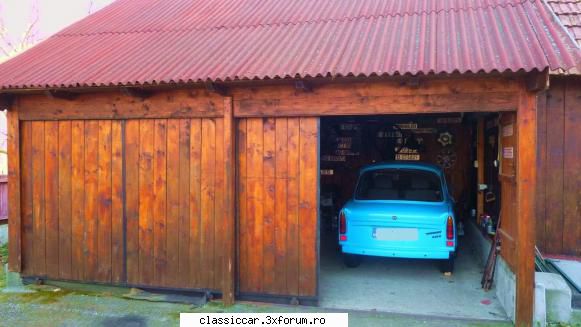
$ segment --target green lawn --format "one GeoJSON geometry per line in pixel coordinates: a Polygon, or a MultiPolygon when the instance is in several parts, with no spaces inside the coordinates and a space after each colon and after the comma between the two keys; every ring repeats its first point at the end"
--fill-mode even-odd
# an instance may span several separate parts
{"type": "Polygon", "coordinates": [[[2,289],[5,285],[5,280],[4,265],[7,263],[8,259],[8,245],[6,244],[1,246],[0,247],[0,289],[2,289]]]}

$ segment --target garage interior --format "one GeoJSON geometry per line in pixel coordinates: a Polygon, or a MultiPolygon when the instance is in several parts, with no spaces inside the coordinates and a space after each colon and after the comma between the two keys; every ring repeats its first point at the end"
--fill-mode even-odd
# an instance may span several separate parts
{"type": "Polygon", "coordinates": [[[321,118],[320,127],[320,271],[319,304],[325,308],[366,310],[490,320],[508,320],[507,316],[496,296],[494,289],[486,292],[480,286],[486,258],[481,248],[484,239],[493,239],[500,211],[499,160],[499,124],[503,118],[497,113],[459,113],[449,114],[359,116],[338,116],[321,118]],[[395,160],[433,163],[441,167],[445,172],[449,188],[456,202],[455,209],[457,223],[458,247],[454,273],[442,274],[438,261],[372,257],[366,256],[359,267],[348,268],[344,265],[338,244],[338,212],[351,197],[357,181],[359,169],[368,164],[395,160]],[[484,158],[484,166],[479,177],[478,158],[484,158]]]}

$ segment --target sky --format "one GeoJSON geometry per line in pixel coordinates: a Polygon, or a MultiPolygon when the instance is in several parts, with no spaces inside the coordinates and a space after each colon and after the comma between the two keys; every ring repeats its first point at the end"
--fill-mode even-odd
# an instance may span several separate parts
{"type": "Polygon", "coordinates": [[[79,20],[89,14],[113,2],[115,0],[0,0],[0,22],[2,22],[5,29],[5,33],[12,43],[22,38],[31,22],[38,16],[38,21],[36,30],[39,41],[61,30],[65,27],[79,20]]]}

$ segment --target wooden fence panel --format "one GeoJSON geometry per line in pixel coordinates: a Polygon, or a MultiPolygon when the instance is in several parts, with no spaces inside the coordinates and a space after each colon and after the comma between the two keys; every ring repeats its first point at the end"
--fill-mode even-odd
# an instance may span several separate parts
{"type": "Polygon", "coordinates": [[[23,276],[141,286],[221,290],[223,211],[225,189],[224,150],[224,126],[222,117],[221,118],[179,119],[23,121],[21,137],[21,179],[23,223],[23,276]]]}
{"type": "Polygon", "coordinates": [[[318,137],[318,118],[250,118],[239,121],[237,131],[238,198],[239,264],[239,292],[250,294],[257,293],[275,295],[313,297],[317,295],[317,239],[318,137]]]}

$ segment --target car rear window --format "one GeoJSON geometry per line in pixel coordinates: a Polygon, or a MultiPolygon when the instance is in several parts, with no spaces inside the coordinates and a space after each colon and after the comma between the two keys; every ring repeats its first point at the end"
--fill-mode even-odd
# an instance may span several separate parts
{"type": "Polygon", "coordinates": [[[442,188],[441,181],[438,175],[430,171],[410,169],[379,169],[367,171],[360,176],[355,195],[355,199],[360,200],[390,200],[413,201],[438,202],[442,202],[442,188]]]}

